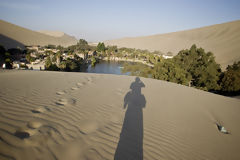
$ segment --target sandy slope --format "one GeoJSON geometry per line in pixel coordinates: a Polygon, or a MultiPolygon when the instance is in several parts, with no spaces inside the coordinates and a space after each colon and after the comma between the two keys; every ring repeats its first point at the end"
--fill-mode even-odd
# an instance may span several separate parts
{"type": "Polygon", "coordinates": [[[178,160],[182,159],[187,160],[199,159],[224,160],[228,159],[235,160],[240,159],[239,149],[240,145],[240,101],[237,99],[224,97],[184,86],[157,80],[141,78],[142,83],[135,83],[135,77],[127,76],[75,73],[28,71],[1,71],[0,76],[0,159],[61,159],[89,159],[93,160],[106,159],[144,159],[153,160],[165,159],[178,160]],[[222,125],[232,134],[224,134],[218,131],[215,122],[222,125]],[[124,96],[126,104],[126,109],[124,109],[124,96]]]}
{"type": "Polygon", "coordinates": [[[55,37],[60,37],[64,35],[64,32],[58,31],[51,31],[45,30],[42,30],[38,31],[38,32],[48,35],[55,37]]]}
{"type": "Polygon", "coordinates": [[[0,20],[0,44],[5,46],[6,48],[21,47],[21,49],[23,45],[47,45],[49,44],[67,46],[72,45],[77,43],[77,39],[74,37],[64,34],[61,36],[60,37],[52,36],[38,32],[27,29],[10,23],[0,20]]]}
{"type": "Polygon", "coordinates": [[[235,61],[240,61],[240,56],[239,52],[240,48],[240,20],[232,22],[214,25],[200,28],[189,30],[170,33],[165,34],[161,34],[149,36],[128,38],[119,39],[106,41],[105,43],[109,45],[117,45],[121,47],[125,47],[145,49],[152,50],[159,50],[165,53],[170,51],[176,54],[181,50],[190,48],[192,44],[197,44],[198,47],[202,47],[207,51],[212,51],[216,57],[217,62],[221,64],[225,68],[228,64],[232,64],[235,61]]]}

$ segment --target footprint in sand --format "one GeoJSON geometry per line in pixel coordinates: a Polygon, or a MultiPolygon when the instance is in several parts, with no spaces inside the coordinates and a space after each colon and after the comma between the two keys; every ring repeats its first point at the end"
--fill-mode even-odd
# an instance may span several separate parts
{"type": "Polygon", "coordinates": [[[85,85],[87,83],[83,82],[78,82],[76,85],[79,87],[81,87],[85,85]]]}
{"type": "Polygon", "coordinates": [[[33,113],[42,113],[46,111],[46,110],[50,111],[51,110],[47,107],[39,107],[30,111],[33,113]]]}
{"type": "Polygon", "coordinates": [[[65,91],[60,91],[55,93],[58,95],[61,95],[65,94],[65,91]]]}
{"type": "Polygon", "coordinates": [[[92,83],[93,81],[94,80],[90,77],[87,78],[88,83],[92,83]]]}
{"type": "Polygon", "coordinates": [[[42,123],[41,123],[37,121],[31,121],[27,123],[27,125],[16,130],[16,131],[14,135],[19,138],[22,139],[28,138],[32,136],[37,133],[37,130],[35,130],[42,126],[42,123]]]}
{"type": "Polygon", "coordinates": [[[58,105],[66,105],[68,102],[68,100],[64,98],[60,99],[55,103],[58,105]]]}
{"type": "Polygon", "coordinates": [[[71,99],[61,98],[63,99],[59,99],[56,103],[57,105],[61,105],[64,106],[68,104],[73,105],[75,105],[77,101],[75,100],[77,99],[71,99]]]}
{"type": "Polygon", "coordinates": [[[24,128],[21,128],[17,129],[17,130],[14,135],[19,138],[22,139],[28,138],[34,134],[35,133],[34,130],[32,130],[28,128],[22,127],[24,128]]]}
{"type": "Polygon", "coordinates": [[[70,89],[74,90],[78,90],[78,88],[77,87],[73,87],[70,89]]]}

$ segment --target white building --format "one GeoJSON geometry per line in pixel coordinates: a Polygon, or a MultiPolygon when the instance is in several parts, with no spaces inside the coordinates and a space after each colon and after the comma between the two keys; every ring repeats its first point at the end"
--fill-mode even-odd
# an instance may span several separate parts
{"type": "Polygon", "coordinates": [[[174,57],[173,56],[167,55],[163,55],[164,60],[165,59],[169,59],[174,57]]]}

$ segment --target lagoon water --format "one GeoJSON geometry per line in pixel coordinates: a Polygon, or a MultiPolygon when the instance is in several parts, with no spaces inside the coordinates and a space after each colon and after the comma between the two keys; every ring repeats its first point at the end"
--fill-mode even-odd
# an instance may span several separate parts
{"type": "Polygon", "coordinates": [[[123,62],[107,61],[100,61],[100,63],[97,63],[93,68],[90,64],[88,67],[86,71],[86,72],[91,73],[98,73],[111,74],[124,75],[128,75],[131,73],[122,73],[123,64],[127,62],[123,62]]]}

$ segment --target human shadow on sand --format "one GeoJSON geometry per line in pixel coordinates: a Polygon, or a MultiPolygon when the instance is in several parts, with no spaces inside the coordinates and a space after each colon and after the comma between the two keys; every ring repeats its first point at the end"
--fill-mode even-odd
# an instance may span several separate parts
{"type": "Polygon", "coordinates": [[[130,91],[125,95],[124,100],[124,109],[127,107],[120,137],[116,151],[114,156],[114,160],[143,160],[143,115],[142,108],[144,108],[146,104],[146,102],[145,98],[143,94],[141,94],[141,88],[146,86],[143,83],[138,76],[135,80],[130,87],[131,91],[130,91]]]}

